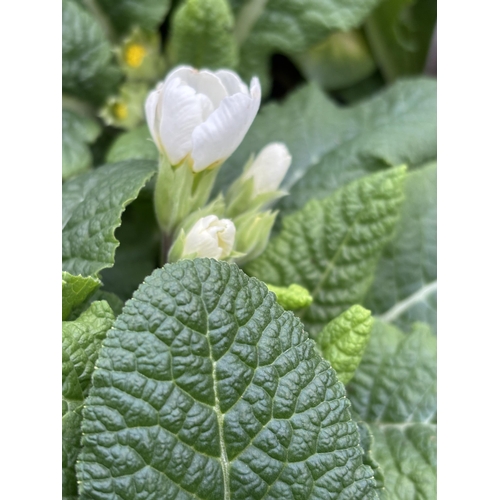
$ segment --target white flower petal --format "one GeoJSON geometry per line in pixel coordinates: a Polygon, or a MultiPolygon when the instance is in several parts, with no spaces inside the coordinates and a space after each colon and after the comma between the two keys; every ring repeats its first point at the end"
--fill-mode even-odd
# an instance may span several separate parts
{"type": "Polygon", "coordinates": [[[161,144],[160,139],[158,135],[157,120],[157,106],[160,95],[160,90],[154,89],[148,96],[145,105],[145,112],[148,126],[152,137],[157,147],[161,150],[161,144]]]}
{"type": "Polygon", "coordinates": [[[231,220],[225,219],[220,220],[214,215],[209,215],[198,220],[188,233],[185,240],[183,256],[194,255],[198,257],[207,257],[219,259],[227,257],[231,252],[234,245],[235,235],[235,227],[231,220]]]}
{"type": "Polygon", "coordinates": [[[255,195],[277,190],[286,174],[291,163],[291,156],[285,144],[276,142],[277,143],[271,143],[261,150],[250,167],[245,173],[243,179],[253,178],[254,182],[254,193],[255,195]]]}
{"type": "Polygon", "coordinates": [[[203,115],[206,110],[206,103],[203,103],[203,97],[197,96],[195,90],[185,84],[177,78],[172,80],[164,87],[162,92],[161,117],[159,132],[160,138],[166,153],[172,165],[176,165],[182,161],[190,152],[192,147],[192,142],[191,138],[194,129],[203,122],[203,115]]]}
{"type": "Polygon", "coordinates": [[[228,93],[228,95],[233,95],[240,92],[247,95],[249,94],[249,89],[235,72],[230,70],[223,69],[215,72],[217,76],[222,82],[228,93]]]}
{"type": "Polygon", "coordinates": [[[194,129],[192,137],[192,147],[193,171],[198,172],[212,165],[228,158],[240,144],[256,116],[260,103],[260,94],[255,98],[239,93],[225,98],[221,103],[220,107],[213,112],[206,121],[194,129]]]}

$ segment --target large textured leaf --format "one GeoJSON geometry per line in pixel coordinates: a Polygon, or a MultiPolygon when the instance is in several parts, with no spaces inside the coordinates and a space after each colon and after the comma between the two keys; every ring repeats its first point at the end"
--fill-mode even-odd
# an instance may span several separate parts
{"type": "Polygon", "coordinates": [[[101,129],[98,123],[92,119],[67,110],[62,110],[62,178],[64,180],[90,169],[92,162],[92,156],[88,144],[94,141],[97,137],[101,129]]]}
{"type": "Polygon", "coordinates": [[[435,161],[409,174],[407,179],[405,191],[405,201],[402,207],[401,218],[397,225],[395,237],[386,247],[379,262],[374,282],[364,302],[373,312],[384,320],[393,323],[406,330],[416,321],[427,322],[436,332],[437,274],[437,220],[437,167],[435,161]]]}
{"type": "Polygon", "coordinates": [[[267,68],[269,56],[274,53],[280,53],[289,54],[303,51],[323,39],[331,32],[335,30],[346,31],[359,25],[379,0],[249,0],[238,10],[236,25],[236,36],[242,42],[240,72],[248,78],[257,73],[266,88],[268,83],[268,75],[267,68]]]}
{"type": "Polygon", "coordinates": [[[62,351],[62,396],[63,400],[62,419],[62,491],[63,499],[68,500],[78,498],[75,464],[80,448],[81,432],[80,427],[82,406],[89,389],[91,376],[101,343],[114,320],[113,312],[106,302],[102,301],[93,303],[77,320],[70,322],[63,322],[62,351]]]}
{"type": "Polygon", "coordinates": [[[381,251],[392,235],[403,197],[404,167],[398,167],[360,179],[340,188],[332,195],[320,201],[312,200],[301,210],[284,218],[281,232],[272,239],[264,253],[246,267],[246,272],[274,285],[281,286],[296,283],[308,289],[313,297],[313,304],[300,315],[309,332],[315,334],[331,320],[351,306],[360,302],[370,287],[381,251]]]}
{"type": "Polygon", "coordinates": [[[170,7],[171,0],[95,0],[102,11],[107,17],[119,35],[126,35],[133,27],[138,26],[147,30],[154,31],[158,28],[163,21],[170,7]]]}
{"type": "Polygon", "coordinates": [[[128,161],[104,166],[66,182],[63,186],[63,225],[62,240],[63,244],[62,261],[63,270],[72,274],[86,276],[94,274],[105,268],[113,266],[115,250],[119,243],[114,234],[115,229],[121,224],[121,215],[126,205],[136,198],[140,190],[156,171],[157,165],[154,161],[138,160],[128,161]]]}
{"type": "Polygon", "coordinates": [[[418,74],[423,71],[436,22],[437,10],[437,2],[433,0],[384,0],[372,13],[366,22],[365,31],[376,59],[386,79],[393,80],[401,76],[418,74]]]}
{"type": "Polygon", "coordinates": [[[399,82],[367,101],[346,108],[339,107],[314,85],[307,86],[296,92],[282,104],[270,104],[264,107],[254,122],[242,144],[222,168],[218,180],[218,187],[225,188],[237,177],[251,154],[256,153],[270,141],[283,141],[292,154],[292,164],[283,183],[284,188],[290,191],[290,195],[282,199],[278,205],[283,214],[292,212],[303,206],[308,200],[325,197],[340,186],[368,173],[385,168],[389,165],[419,165],[436,157],[436,82],[425,78],[399,82]]]}
{"type": "Polygon", "coordinates": [[[68,273],[64,272],[62,274],[62,320],[66,320],[73,308],[84,302],[100,285],[100,281],[93,277],[74,276],[68,273]]]}
{"type": "Polygon", "coordinates": [[[186,64],[199,68],[217,69],[222,68],[234,68],[237,62],[238,52],[233,32],[234,19],[230,8],[226,0],[185,0],[176,12],[172,22],[172,33],[168,46],[170,59],[174,65],[181,64],[186,64]]]}
{"type": "Polygon", "coordinates": [[[124,132],[114,141],[107,154],[106,160],[109,164],[131,159],[135,159],[158,160],[158,150],[151,137],[148,126],[144,124],[130,131],[124,132]]]}
{"type": "Polygon", "coordinates": [[[225,500],[290,499],[375,499],[373,472],[363,464],[356,423],[351,420],[343,387],[326,361],[320,358],[299,321],[292,313],[284,311],[263,283],[247,277],[237,266],[204,258],[167,265],[146,278],[108,334],[100,353],[91,391],[84,410],[83,439],[84,448],[77,465],[83,498],[164,500],[168,498],[225,500]]]}
{"type": "Polygon", "coordinates": [[[62,82],[63,92],[97,104],[102,103],[106,96],[116,88],[120,78],[120,72],[117,65],[113,60],[111,46],[105,35],[103,30],[94,17],[75,1],[69,0],[63,0],[62,35],[62,82]]]}
{"type": "Polygon", "coordinates": [[[377,321],[363,359],[354,377],[346,388],[354,409],[369,426],[374,438],[372,451],[375,459],[383,468],[387,493],[390,500],[432,500],[436,497],[436,339],[427,325],[417,324],[411,333],[406,335],[391,325],[377,321]]]}

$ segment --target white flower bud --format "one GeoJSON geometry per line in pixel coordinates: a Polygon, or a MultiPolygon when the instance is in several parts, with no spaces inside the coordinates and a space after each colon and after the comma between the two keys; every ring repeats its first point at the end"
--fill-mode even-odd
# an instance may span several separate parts
{"type": "Polygon", "coordinates": [[[218,259],[223,259],[229,256],[233,249],[236,231],[233,222],[228,219],[220,219],[214,215],[209,215],[198,220],[188,233],[185,238],[184,248],[182,253],[182,257],[192,256],[199,257],[208,257],[218,259]]]}
{"type": "Polygon", "coordinates": [[[276,142],[269,144],[261,150],[249,168],[243,175],[243,180],[252,178],[254,183],[254,196],[278,190],[279,186],[286,174],[291,163],[291,156],[285,144],[276,142]]]}
{"type": "Polygon", "coordinates": [[[240,144],[257,114],[261,97],[261,90],[258,78],[251,78],[250,91],[235,72],[228,70],[221,70],[214,72],[203,70],[199,71],[189,66],[179,66],[170,72],[163,83],[150,93],[146,101],[145,107],[147,122],[154,141],[161,152],[165,154],[172,165],[177,165],[187,158],[192,162],[193,172],[199,172],[211,166],[219,164],[230,156],[240,144]]]}

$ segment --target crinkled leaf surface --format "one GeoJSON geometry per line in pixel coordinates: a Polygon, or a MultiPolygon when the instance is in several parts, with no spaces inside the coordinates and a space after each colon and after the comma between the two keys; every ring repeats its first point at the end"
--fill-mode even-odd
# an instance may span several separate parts
{"type": "Polygon", "coordinates": [[[378,265],[373,285],[364,301],[365,305],[384,320],[393,323],[407,331],[415,321],[427,322],[436,332],[437,305],[437,166],[434,162],[408,174],[405,190],[405,199],[401,212],[401,218],[397,225],[395,237],[384,250],[378,265]]]}
{"type": "Polygon", "coordinates": [[[89,389],[91,376],[101,343],[114,320],[113,312],[106,302],[101,301],[92,303],[88,310],[81,315],[77,320],[69,322],[63,322],[62,347],[62,395],[63,399],[62,422],[62,491],[63,499],[70,500],[78,497],[75,464],[80,448],[81,432],[80,428],[82,406],[89,389]]]}
{"type": "Polygon", "coordinates": [[[101,104],[107,95],[115,90],[120,78],[120,72],[112,56],[111,46],[102,28],[95,19],[83,6],[72,0],[63,0],[62,7],[62,82],[63,92],[81,99],[90,101],[95,104],[101,104]]]}
{"type": "Polygon", "coordinates": [[[390,239],[398,217],[403,196],[404,167],[397,167],[370,176],[364,177],[338,189],[330,196],[322,200],[311,200],[304,208],[284,218],[281,232],[271,240],[264,253],[245,268],[248,273],[274,285],[281,286],[296,283],[308,289],[313,297],[313,304],[300,314],[308,331],[315,334],[330,321],[351,306],[361,301],[371,284],[382,249],[390,239]]]}
{"type": "Polygon", "coordinates": [[[436,158],[436,81],[422,78],[398,82],[369,100],[347,107],[339,107],[315,85],[308,85],[297,91],[281,104],[272,103],[262,109],[239,148],[223,166],[217,181],[219,187],[226,188],[239,174],[252,153],[256,153],[269,142],[280,141],[286,144],[292,156],[292,163],[282,186],[291,193],[277,204],[282,215],[295,211],[311,199],[319,199],[327,196],[340,186],[362,176],[392,165],[406,164],[411,167],[436,158]]]}
{"type": "Polygon", "coordinates": [[[290,54],[303,51],[323,39],[331,32],[335,30],[346,31],[359,25],[379,0],[248,0],[238,11],[236,17],[236,35],[243,43],[241,49],[241,60],[239,68],[242,75],[248,79],[255,74],[259,76],[265,88],[268,87],[268,59],[272,53],[290,54]]]}
{"type": "Polygon", "coordinates": [[[64,180],[90,169],[92,165],[92,156],[88,144],[94,141],[97,137],[101,129],[100,125],[93,119],[78,114],[72,111],[66,110],[62,110],[62,178],[64,180]]]}
{"type": "Polygon", "coordinates": [[[285,312],[262,282],[247,277],[237,266],[208,259],[197,259],[168,265],[154,272],[139,288],[107,335],[100,353],[82,423],[84,447],[77,466],[82,498],[171,499],[363,499],[376,498],[372,470],[363,464],[356,423],[351,420],[343,388],[328,363],[318,355],[298,319],[290,312],[285,312]]]}
{"type": "Polygon", "coordinates": [[[147,30],[154,31],[160,26],[169,10],[172,0],[95,0],[118,34],[123,35],[128,34],[134,26],[138,26],[147,30]]]}
{"type": "Polygon", "coordinates": [[[158,160],[158,151],[151,137],[148,126],[144,124],[130,131],[125,132],[118,137],[111,146],[107,154],[106,159],[107,163],[114,163],[131,159],[135,159],[158,160]]]}
{"type": "Polygon", "coordinates": [[[370,312],[359,305],[354,305],[326,325],[319,333],[317,339],[318,345],[323,355],[331,364],[335,370],[340,381],[345,384],[351,379],[360,362],[366,346],[368,342],[373,323],[373,319],[370,312]]]}
{"type": "Polygon", "coordinates": [[[168,46],[170,57],[173,65],[186,64],[199,68],[206,68],[215,70],[221,68],[234,68],[237,62],[238,50],[233,32],[234,20],[231,10],[226,0],[185,0],[176,12],[172,22],[172,32],[168,46]]]}
{"type": "Polygon", "coordinates": [[[388,499],[407,500],[413,499],[432,500],[436,497],[436,339],[427,325],[417,324],[409,335],[388,324],[376,320],[369,344],[359,368],[346,388],[354,409],[369,426],[374,438],[373,455],[383,468],[388,499]]]}
{"type": "Polygon", "coordinates": [[[136,198],[140,190],[154,174],[157,168],[156,162],[144,160],[132,160],[104,166],[66,182],[63,186],[63,228],[62,235],[63,249],[62,264],[63,270],[75,275],[79,274],[86,276],[94,274],[105,268],[113,266],[115,250],[119,243],[114,234],[115,229],[121,224],[121,215],[126,205],[136,198]]]}
{"type": "Polygon", "coordinates": [[[64,272],[62,274],[62,318],[63,320],[67,319],[73,308],[81,304],[91,294],[99,287],[100,281],[96,278],[92,277],[74,276],[68,273],[64,272]]]}

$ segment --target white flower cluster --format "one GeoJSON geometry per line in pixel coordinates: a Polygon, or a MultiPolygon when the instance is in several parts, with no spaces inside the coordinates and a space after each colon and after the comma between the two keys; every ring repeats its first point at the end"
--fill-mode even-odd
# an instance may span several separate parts
{"type": "MultiPolygon", "coordinates": [[[[172,221],[167,218],[176,208],[179,219],[201,208],[208,198],[215,176],[205,177],[205,186],[198,187],[204,180],[195,182],[195,177],[214,170],[236,150],[248,131],[257,113],[261,98],[260,81],[254,76],[248,88],[234,71],[224,69],[217,71],[199,70],[186,66],[180,66],[171,71],[164,80],[148,96],[145,106],[147,122],[154,141],[163,158],[168,162],[168,172],[159,175],[157,189],[161,196],[155,195],[157,215],[161,221],[159,211],[168,212],[163,218],[167,221],[163,227],[179,227],[179,220],[172,221]],[[176,172],[180,169],[185,169],[182,178],[176,172]],[[174,200],[164,204],[165,196],[174,200]],[[200,192],[197,197],[192,194],[197,188],[200,192]]],[[[267,203],[283,195],[278,189],[291,163],[291,156],[283,143],[271,143],[261,150],[230,189],[228,203],[232,208],[230,212],[234,221],[212,214],[203,216],[182,234],[183,250],[176,258],[210,257],[226,260],[234,254],[245,255],[249,248],[234,249],[238,242],[244,246],[260,251],[265,247],[276,213],[258,211],[267,203]],[[237,235],[239,219],[242,227],[250,228],[255,235],[237,235]]]]}

